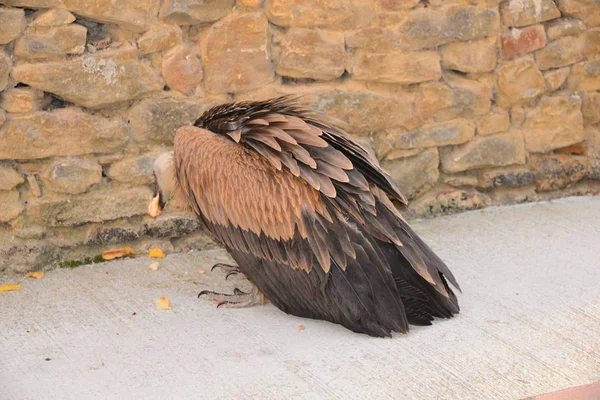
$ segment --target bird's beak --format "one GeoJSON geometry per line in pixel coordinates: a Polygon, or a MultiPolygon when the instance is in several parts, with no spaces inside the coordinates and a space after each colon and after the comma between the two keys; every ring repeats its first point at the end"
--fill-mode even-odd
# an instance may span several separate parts
{"type": "Polygon", "coordinates": [[[162,208],[160,203],[160,194],[157,194],[152,200],[148,206],[148,215],[149,215],[154,218],[158,217],[162,212],[162,208]]]}

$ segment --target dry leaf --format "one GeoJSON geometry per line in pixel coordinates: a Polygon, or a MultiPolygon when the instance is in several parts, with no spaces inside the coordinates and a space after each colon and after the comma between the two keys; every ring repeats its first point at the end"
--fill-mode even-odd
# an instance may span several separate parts
{"type": "Polygon", "coordinates": [[[149,265],[149,269],[153,271],[157,271],[159,266],[159,263],[158,262],[154,262],[149,265]]]}
{"type": "Polygon", "coordinates": [[[205,274],[205,270],[201,269],[197,272],[201,275],[205,274]]]}
{"type": "Polygon", "coordinates": [[[135,257],[136,255],[135,251],[131,248],[128,247],[126,248],[111,250],[106,251],[102,252],[102,258],[105,260],[112,260],[117,258],[126,257],[135,257]]]}
{"type": "Polygon", "coordinates": [[[23,289],[21,288],[23,287],[19,284],[14,284],[9,283],[1,285],[0,286],[0,293],[2,292],[15,291],[23,289]]]}
{"type": "Polygon", "coordinates": [[[164,297],[160,297],[157,301],[157,302],[156,306],[158,310],[171,310],[171,305],[170,300],[164,297]]]}
{"type": "Polygon", "coordinates": [[[158,248],[154,248],[152,249],[151,249],[148,255],[149,258],[164,258],[165,256],[164,252],[160,249],[158,248]]]}
{"type": "Polygon", "coordinates": [[[300,331],[301,331],[305,330],[305,326],[303,325],[298,325],[297,329],[300,331]]]}
{"type": "Polygon", "coordinates": [[[45,273],[43,272],[30,272],[25,275],[25,277],[30,278],[40,279],[43,278],[45,273]]]}

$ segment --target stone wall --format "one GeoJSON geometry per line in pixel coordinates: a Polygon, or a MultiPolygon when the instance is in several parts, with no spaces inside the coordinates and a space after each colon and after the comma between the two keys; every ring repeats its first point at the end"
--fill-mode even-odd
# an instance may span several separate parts
{"type": "Polygon", "coordinates": [[[315,107],[347,123],[346,129],[372,148],[412,201],[407,214],[421,216],[598,191],[600,175],[600,5],[596,0],[265,0],[0,0],[0,22],[0,270],[20,271],[54,265],[60,260],[93,256],[103,249],[129,244],[140,253],[155,245],[169,251],[212,244],[198,230],[198,223],[188,215],[169,213],[154,221],[144,216],[153,188],[152,159],[172,144],[175,128],[192,122],[211,105],[230,100],[260,99],[287,93],[306,94],[305,99],[315,107]]]}

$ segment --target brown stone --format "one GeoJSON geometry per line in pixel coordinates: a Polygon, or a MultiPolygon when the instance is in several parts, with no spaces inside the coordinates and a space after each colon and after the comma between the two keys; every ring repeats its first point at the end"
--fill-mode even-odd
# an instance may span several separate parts
{"type": "Polygon", "coordinates": [[[600,90],[600,57],[580,63],[573,66],[568,79],[568,87],[573,90],[584,91],[593,91],[600,90]]]}
{"type": "Polygon", "coordinates": [[[345,41],[347,47],[364,50],[371,52],[386,52],[395,50],[401,48],[402,42],[400,35],[395,29],[378,26],[371,26],[360,30],[347,34],[345,41]]]}
{"type": "Polygon", "coordinates": [[[441,49],[442,63],[443,68],[469,73],[491,72],[495,69],[497,60],[496,53],[496,37],[491,37],[486,39],[476,41],[456,42],[446,45],[441,49]]]}
{"type": "Polygon", "coordinates": [[[32,195],[36,197],[41,197],[42,194],[40,185],[37,179],[37,175],[32,174],[28,174],[26,178],[27,178],[27,182],[29,187],[29,190],[32,195]]]}
{"type": "Polygon", "coordinates": [[[378,135],[378,140],[376,140],[376,147],[375,153],[378,158],[386,161],[390,161],[403,158],[410,157],[420,154],[424,150],[420,148],[408,149],[395,149],[392,142],[387,138],[393,135],[389,134],[382,133],[381,135],[378,135]]]}
{"type": "Polygon", "coordinates": [[[10,56],[4,51],[0,50],[0,92],[4,90],[8,83],[8,79],[10,72],[12,68],[12,60],[10,56]]]}
{"type": "Polygon", "coordinates": [[[80,54],[84,52],[86,42],[87,30],[84,26],[76,24],[72,24],[62,26],[42,27],[26,30],[24,35],[19,38],[16,42],[14,52],[15,56],[31,59],[40,59],[61,56],[68,54],[80,54]]]}
{"type": "Polygon", "coordinates": [[[583,94],[583,103],[582,112],[585,125],[591,125],[600,122],[600,92],[587,92],[583,94]]]}
{"type": "Polygon", "coordinates": [[[591,169],[590,170],[590,178],[600,180],[600,126],[590,126],[587,130],[586,142],[588,146],[587,155],[589,159],[591,169]]]}
{"type": "Polygon", "coordinates": [[[14,169],[8,166],[0,165],[0,191],[7,191],[11,190],[25,181],[22,174],[18,172],[14,169]]]}
{"type": "Polygon", "coordinates": [[[392,130],[388,131],[390,135],[388,139],[391,143],[394,149],[404,149],[421,148],[454,145],[464,143],[472,139],[475,131],[475,127],[473,123],[463,119],[459,119],[445,122],[425,125],[415,130],[405,133],[397,133],[392,130]]]}
{"type": "Polygon", "coordinates": [[[556,6],[553,0],[510,0],[502,4],[502,10],[503,22],[507,25],[512,26],[521,27],[561,17],[559,9],[556,6]]]}
{"type": "Polygon", "coordinates": [[[205,89],[211,93],[232,93],[260,88],[270,83],[274,77],[273,67],[269,59],[267,49],[267,38],[268,22],[261,12],[244,14],[233,14],[213,25],[201,42],[203,63],[205,74],[205,89]],[[244,60],[241,64],[240,60],[244,60]]]}
{"type": "Polygon", "coordinates": [[[545,81],[543,76],[532,59],[527,57],[504,64],[499,68],[497,76],[497,103],[502,107],[508,107],[515,104],[532,99],[543,93],[545,86],[545,81]]]}
{"type": "Polygon", "coordinates": [[[276,68],[277,74],[296,78],[309,78],[319,80],[331,80],[340,77],[345,70],[344,61],[345,56],[344,37],[343,33],[299,28],[290,28],[282,38],[280,46],[280,53],[276,68]]]}
{"type": "Polygon", "coordinates": [[[164,85],[162,81],[150,67],[138,59],[136,53],[130,50],[110,50],[80,57],[66,62],[39,63],[33,64],[20,64],[13,68],[12,76],[16,81],[21,82],[38,89],[55,94],[68,101],[90,108],[99,108],[121,102],[133,100],[161,90],[164,85]]]}
{"type": "Polygon", "coordinates": [[[544,191],[555,190],[564,188],[585,178],[590,171],[589,161],[583,156],[571,156],[561,155],[532,156],[531,163],[536,191],[544,191]]]}
{"type": "Polygon", "coordinates": [[[586,56],[587,34],[582,34],[575,36],[568,36],[562,37],[550,43],[544,48],[535,52],[535,57],[538,67],[542,70],[553,68],[557,68],[569,65],[578,62],[586,56]]]}
{"type": "Polygon", "coordinates": [[[83,194],[71,196],[44,196],[38,200],[31,201],[27,211],[27,216],[32,222],[49,226],[76,226],[91,222],[101,222],[147,214],[147,205],[153,194],[150,188],[143,186],[123,189],[114,187],[108,188],[104,191],[95,191],[83,194]]]}
{"type": "Polygon", "coordinates": [[[600,25],[600,9],[596,0],[558,0],[558,4],[560,9],[564,14],[578,18],[584,22],[588,28],[599,27],[600,25]]]}
{"type": "Polygon", "coordinates": [[[490,114],[489,114],[482,118],[477,122],[477,134],[484,136],[508,131],[510,127],[510,117],[507,111],[499,110],[490,114]]]}
{"type": "Polygon", "coordinates": [[[237,0],[236,4],[241,6],[253,8],[260,7],[262,3],[262,0],[237,0]]]}
{"type": "Polygon", "coordinates": [[[570,67],[564,67],[557,69],[549,70],[543,74],[546,82],[546,91],[554,91],[560,88],[566,80],[570,72],[570,67]]]}
{"type": "Polygon", "coordinates": [[[2,109],[0,109],[0,126],[2,126],[6,120],[6,112],[2,109]]]}
{"type": "Polygon", "coordinates": [[[56,156],[69,156],[93,153],[112,152],[122,149],[127,142],[129,137],[127,126],[122,120],[111,120],[98,116],[89,115],[78,108],[70,107],[49,112],[45,111],[11,117],[0,129],[0,140],[3,144],[0,148],[0,159],[22,159],[26,160],[56,156]]]}
{"type": "Polygon", "coordinates": [[[408,199],[412,199],[422,194],[434,186],[438,179],[439,174],[438,169],[439,160],[438,155],[438,151],[435,149],[428,149],[415,156],[399,159],[392,161],[387,161],[382,164],[383,168],[390,173],[392,178],[399,186],[402,192],[408,199]]]}
{"type": "Polygon", "coordinates": [[[395,10],[408,9],[412,8],[419,3],[419,0],[378,0],[377,2],[385,9],[395,10]]]}
{"type": "Polygon", "coordinates": [[[520,166],[512,167],[498,168],[482,170],[480,173],[479,186],[486,189],[504,186],[525,186],[533,184],[534,181],[533,174],[528,168],[520,166]]]}
{"type": "Polygon", "coordinates": [[[34,89],[28,88],[12,88],[1,93],[1,102],[0,106],[9,112],[18,113],[32,112],[41,110],[44,107],[52,100],[49,97],[44,95],[44,92],[34,89]]]}
{"type": "Polygon", "coordinates": [[[216,21],[224,17],[232,11],[234,0],[167,0],[163,2],[160,11],[160,17],[167,22],[182,25],[191,25],[216,21]]]}
{"type": "Polygon", "coordinates": [[[64,8],[82,17],[96,21],[109,24],[115,24],[132,31],[137,32],[143,32],[147,30],[149,25],[155,20],[160,0],[130,0],[126,1],[104,0],[62,0],[64,8]]]}
{"type": "Polygon", "coordinates": [[[501,37],[501,53],[503,58],[508,59],[512,59],[526,54],[532,51],[542,48],[546,45],[546,36],[544,26],[540,24],[521,29],[517,28],[513,28],[501,37]]]}
{"type": "Polygon", "coordinates": [[[71,23],[75,21],[75,17],[68,11],[64,9],[49,9],[47,10],[41,10],[34,13],[31,17],[31,22],[29,23],[29,27],[40,27],[57,26],[66,25],[71,23]]]}
{"type": "Polygon", "coordinates": [[[581,97],[573,95],[564,95],[562,96],[543,97],[539,106],[527,112],[527,118],[521,129],[524,136],[526,150],[530,152],[543,153],[562,147],[581,142],[585,137],[585,132],[583,126],[583,117],[581,111],[581,97]]]}
{"type": "Polygon", "coordinates": [[[585,24],[581,20],[573,18],[561,18],[551,22],[547,24],[546,32],[549,39],[554,40],[564,36],[572,35],[576,35],[585,32],[586,28],[585,24]]]}
{"type": "Polygon", "coordinates": [[[391,96],[380,94],[347,90],[341,91],[325,91],[313,94],[313,105],[317,110],[347,123],[346,130],[354,134],[366,134],[379,131],[384,129],[402,126],[415,116],[412,110],[414,101],[412,95],[408,94],[400,96],[391,96]],[[385,114],[385,118],[380,117],[385,114]]]}
{"type": "Polygon", "coordinates": [[[317,27],[341,29],[349,29],[369,25],[375,17],[376,6],[375,2],[367,1],[339,0],[330,0],[326,1],[318,0],[265,0],[265,12],[270,22],[275,25],[287,27],[317,27]]]}
{"type": "Polygon", "coordinates": [[[197,85],[202,81],[203,76],[201,63],[198,57],[192,49],[182,44],[171,49],[164,54],[162,61],[162,74],[165,81],[169,88],[180,92],[187,95],[192,94],[197,85]]]}
{"type": "Polygon", "coordinates": [[[436,52],[430,51],[401,52],[385,53],[368,53],[364,51],[357,51],[351,59],[347,68],[355,79],[388,83],[409,84],[437,80],[441,77],[440,57],[436,52]]]}
{"type": "Polygon", "coordinates": [[[26,27],[27,23],[23,9],[0,7],[0,45],[9,43],[18,37],[26,27]]]}
{"type": "Polygon", "coordinates": [[[0,204],[2,204],[2,208],[0,212],[0,223],[5,223],[14,219],[20,215],[24,208],[23,204],[20,200],[20,196],[18,191],[0,191],[0,204]]]}
{"type": "Polygon", "coordinates": [[[469,118],[485,115],[489,112],[491,106],[492,88],[485,84],[480,83],[476,81],[447,74],[443,77],[446,83],[438,83],[422,86],[418,96],[416,107],[418,115],[425,118],[432,117],[438,121],[444,121],[460,117],[469,118]]]}
{"type": "Polygon", "coordinates": [[[28,8],[59,8],[63,6],[63,0],[3,0],[2,4],[9,6],[21,7],[28,8]]]}
{"type": "Polygon", "coordinates": [[[440,181],[445,184],[456,187],[464,187],[462,186],[472,187],[477,185],[478,181],[477,177],[472,174],[470,170],[469,172],[447,175],[449,174],[441,174],[440,181]]]}
{"type": "Polygon", "coordinates": [[[130,157],[116,162],[109,167],[107,171],[107,176],[116,181],[124,183],[143,184],[147,184],[154,183],[155,180],[153,172],[153,164],[157,154],[148,154],[137,157],[130,157]]]}
{"type": "Polygon", "coordinates": [[[522,134],[518,132],[509,132],[488,136],[478,136],[468,143],[447,149],[443,149],[441,153],[441,163],[443,172],[453,173],[477,168],[505,166],[515,164],[521,164],[525,163],[525,153],[522,134]]]}
{"type": "Polygon", "coordinates": [[[95,160],[75,158],[68,158],[54,162],[45,173],[41,175],[42,181],[48,190],[59,193],[75,194],[84,193],[93,185],[100,182],[102,178],[102,168],[95,160]]]}
{"type": "Polygon", "coordinates": [[[467,190],[451,188],[439,188],[429,192],[409,204],[409,209],[419,216],[431,216],[483,208],[491,205],[491,199],[486,194],[480,193],[475,190],[467,190]]]}
{"type": "Polygon", "coordinates": [[[182,31],[179,26],[167,24],[160,24],[155,26],[154,26],[143,35],[137,42],[139,50],[141,54],[148,54],[168,49],[182,42],[182,31]]]}

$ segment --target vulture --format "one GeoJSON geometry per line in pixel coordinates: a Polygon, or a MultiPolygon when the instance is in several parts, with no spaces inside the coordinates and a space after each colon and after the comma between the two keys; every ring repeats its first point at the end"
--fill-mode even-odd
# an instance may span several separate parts
{"type": "Polygon", "coordinates": [[[154,172],[157,183],[157,193],[148,208],[148,213],[155,218],[169,201],[194,212],[216,240],[223,245],[238,267],[216,264],[231,273],[242,272],[254,286],[251,292],[235,289],[232,293],[200,292],[225,307],[245,307],[269,301],[283,312],[302,317],[325,320],[342,325],[352,331],[378,337],[390,337],[392,332],[408,333],[409,325],[431,325],[434,317],[449,318],[459,312],[458,299],[448,283],[460,291],[458,283],[448,267],[412,229],[394,204],[406,205],[407,201],[390,175],[383,170],[374,156],[327,117],[301,104],[298,98],[286,96],[262,101],[235,102],[214,107],[203,114],[193,125],[179,128],[175,135],[173,151],[161,154],[155,161],[154,172]]]}

